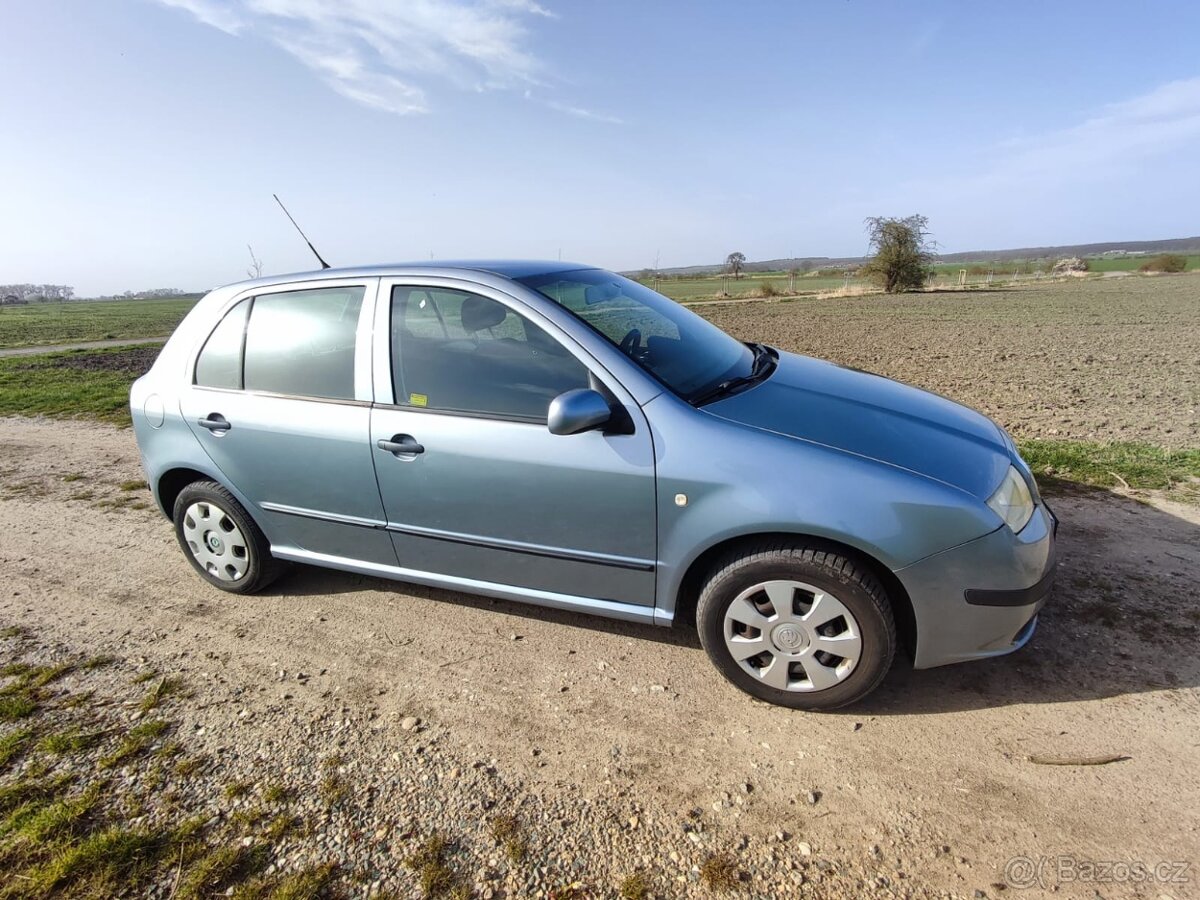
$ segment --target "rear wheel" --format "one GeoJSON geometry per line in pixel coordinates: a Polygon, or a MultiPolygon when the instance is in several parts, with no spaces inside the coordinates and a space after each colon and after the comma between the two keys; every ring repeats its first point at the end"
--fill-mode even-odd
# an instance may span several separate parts
{"type": "Polygon", "coordinates": [[[855,702],[873,690],[886,674],[896,650],[896,629],[888,598],[878,579],[856,560],[813,544],[766,541],[720,560],[705,584],[696,610],[700,640],[710,658],[727,679],[749,694],[772,703],[807,710],[829,710],[855,702]]]}
{"type": "Polygon", "coordinates": [[[175,502],[173,514],[177,539],[186,556],[202,577],[215,587],[228,592],[247,594],[259,591],[278,578],[285,568],[285,564],[271,557],[269,543],[257,525],[227,490],[216,482],[202,481],[189,484],[180,492],[175,502]]]}

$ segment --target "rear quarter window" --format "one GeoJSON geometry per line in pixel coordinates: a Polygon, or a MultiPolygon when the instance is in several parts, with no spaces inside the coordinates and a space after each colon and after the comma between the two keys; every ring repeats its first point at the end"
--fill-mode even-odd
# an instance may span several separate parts
{"type": "Polygon", "coordinates": [[[198,386],[229,389],[240,389],[242,353],[246,319],[249,308],[249,301],[242,301],[227,313],[210,335],[199,355],[195,369],[194,383],[198,386]]]}

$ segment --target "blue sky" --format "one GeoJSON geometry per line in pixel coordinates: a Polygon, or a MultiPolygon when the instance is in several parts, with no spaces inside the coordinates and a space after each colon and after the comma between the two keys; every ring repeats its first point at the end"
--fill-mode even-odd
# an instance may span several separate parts
{"type": "Polygon", "coordinates": [[[0,114],[6,125],[0,144],[0,282],[67,282],[84,294],[167,286],[201,289],[244,277],[250,242],[270,273],[312,268],[307,252],[270,198],[277,191],[333,265],[453,257],[558,257],[622,269],[717,262],[734,249],[754,260],[792,255],[853,255],[865,252],[864,216],[924,213],[944,251],[1200,234],[1200,3],[876,3],[847,0],[713,2],[537,0],[28,0],[0,5],[0,114]]]}

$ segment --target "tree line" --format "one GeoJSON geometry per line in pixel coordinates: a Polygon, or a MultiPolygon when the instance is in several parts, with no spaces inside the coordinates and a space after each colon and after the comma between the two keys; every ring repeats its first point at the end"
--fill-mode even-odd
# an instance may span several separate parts
{"type": "Polygon", "coordinates": [[[25,283],[0,285],[0,303],[11,305],[17,303],[46,302],[59,302],[69,300],[75,296],[73,287],[65,285],[25,283]]]}

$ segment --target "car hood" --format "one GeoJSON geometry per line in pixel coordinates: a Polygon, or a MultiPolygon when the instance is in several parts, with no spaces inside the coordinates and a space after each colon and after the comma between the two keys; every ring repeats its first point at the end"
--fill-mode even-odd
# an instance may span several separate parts
{"type": "Polygon", "coordinates": [[[703,407],[705,411],[731,421],[817,443],[899,467],[957,487],[981,499],[986,499],[1001,481],[1010,461],[1006,444],[998,425],[978,412],[940,396],[877,375],[782,351],[776,369],[768,379],[749,389],[703,407]]]}

